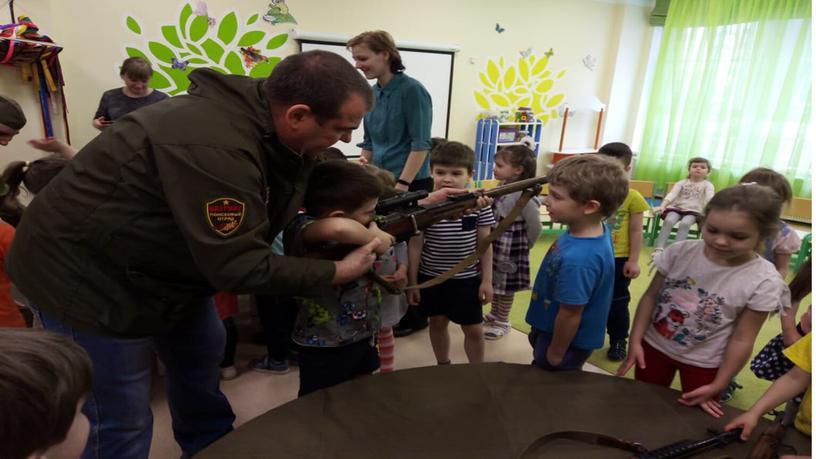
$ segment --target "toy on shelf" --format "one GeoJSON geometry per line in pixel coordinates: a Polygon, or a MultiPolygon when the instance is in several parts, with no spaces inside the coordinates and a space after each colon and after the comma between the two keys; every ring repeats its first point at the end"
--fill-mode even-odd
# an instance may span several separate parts
{"type": "Polygon", "coordinates": [[[474,167],[474,179],[478,181],[493,179],[493,164],[496,151],[504,146],[517,145],[525,145],[537,155],[539,148],[543,123],[534,117],[530,108],[520,106],[516,113],[509,121],[502,116],[481,118],[477,123],[477,131],[475,144],[476,160],[474,167]]]}
{"type": "Polygon", "coordinates": [[[20,16],[15,23],[0,25],[0,64],[20,68],[22,80],[33,82],[39,98],[44,131],[44,135],[49,138],[54,136],[51,114],[60,102],[65,128],[66,141],[70,144],[70,136],[67,121],[67,111],[63,89],[64,81],[58,57],[58,53],[63,49],[49,37],[39,33],[39,28],[27,16],[20,16]]]}

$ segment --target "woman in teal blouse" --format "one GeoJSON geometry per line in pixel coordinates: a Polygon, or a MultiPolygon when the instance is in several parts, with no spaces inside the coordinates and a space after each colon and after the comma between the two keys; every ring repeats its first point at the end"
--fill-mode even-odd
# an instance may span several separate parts
{"type": "Polygon", "coordinates": [[[364,117],[364,141],[357,145],[363,149],[361,154],[364,159],[393,173],[398,180],[397,189],[401,191],[424,189],[432,191],[433,185],[430,172],[428,155],[431,145],[432,103],[430,95],[420,82],[404,74],[405,67],[391,35],[384,31],[363,32],[346,43],[352,54],[357,66],[368,79],[378,79],[373,88],[376,100],[374,109],[364,117]]]}

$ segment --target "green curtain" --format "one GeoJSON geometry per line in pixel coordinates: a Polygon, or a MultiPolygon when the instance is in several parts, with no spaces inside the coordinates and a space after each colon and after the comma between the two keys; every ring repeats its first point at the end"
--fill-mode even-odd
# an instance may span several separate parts
{"type": "Polygon", "coordinates": [[[811,63],[811,0],[672,0],[668,11],[646,115],[641,149],[635,171],[635,178],[655,181],[659,186],[685,177],[687,160],[696,156],[708,157],[714,169],[709,178],[717,189],[733,184],[747,171],[758,166],[770,167],[783,174],[791,181],[796,196],[811,196],[811,63]]]}
{"type": "Polygon", "coordinates": [[[665,25],[666,18],[669,7],[671,0],[656,0],[655,5],[649,17],[649,21],[650,25],[655,26],[661,27],[665,25]]]}

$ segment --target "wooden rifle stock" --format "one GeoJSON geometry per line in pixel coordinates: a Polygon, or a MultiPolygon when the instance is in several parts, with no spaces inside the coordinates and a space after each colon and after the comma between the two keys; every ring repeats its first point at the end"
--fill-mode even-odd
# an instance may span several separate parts
{"type": "Polygon", "coordinates": [[[761,434],[752,448],[747,459],[775,459],[779,457],[778,450],[785,432],[786,427],[780,422],[775,422],[765,429],[761,434]]]}
{"type": "Polygon", "coordinates": [[[748,459],[775,459],[780,456],[779,451],[782,445],[782,441],[787,428],[793,424],[799,405],[795,400],[789,400],[783,411],[774,411],[774,420],[772,424],[763,430],[756,442],[749,453],[748,459]]]}

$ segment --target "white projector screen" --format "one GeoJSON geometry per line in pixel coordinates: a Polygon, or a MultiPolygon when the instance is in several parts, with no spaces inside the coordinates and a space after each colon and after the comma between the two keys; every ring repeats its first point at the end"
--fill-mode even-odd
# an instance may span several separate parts
{"type": "MultiPolygon", "coordinates": [[[[452,83],[453,65],[453,52],[422,50],[398,47],[403,63],[406,67],[405,74],[420,81],[428,91],[432,99],[433,113],[433,119],[431,133],[432,137],[440,137],[447,138],[450,109],[450,96],[452,83]]],[[[300,39],[301,52],[318,49],[333,52],[342,56],[355,65],[350,51],[346,49],[345,44],[304,39],[300,39]]],[[[363,127],[361,122],[360,128],[354,131],[350,143],[339,142],[334,145],[350,157],[359,157],[360,149],[355,145],[363,140],[363,127]]]]}

